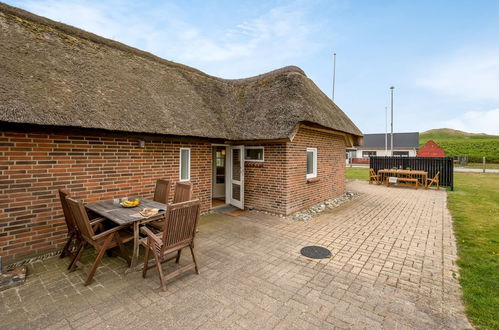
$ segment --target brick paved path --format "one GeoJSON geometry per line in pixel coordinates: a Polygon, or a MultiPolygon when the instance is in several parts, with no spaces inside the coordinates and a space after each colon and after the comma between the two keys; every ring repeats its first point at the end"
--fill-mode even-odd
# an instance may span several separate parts
{"type": "Polygon", "coordinates": [[[138,272],[124,276],[125,262],[116,258],[104,258],[104,265],[99,269],[92,285],[84,287],[80,270],[69,274],[65,271],[68,261],[53,258],[31,264],[27,283],[20,287],[0,292],[0,328],[197,328],[204,329],[223,328],[276,329],[373,328],[462,328],[470,326],[463,313],[457,276],[455,240],[444,191],[430,191],[378,186],[356,181],[349,183],[349,189],[361,192],[361,197],[307,223],[287,220],[254,212],[237,217],[214,215],[203,217],[197,241],[201,275],[188,274],[171,282],[167,292],[160,292],[156,271],[152,270],[145,281],[138,272]],[[332,250],[333,258],[319,261],[310,260],[298,254],[301,247],[312,244],[325,246],[332,250]]]}

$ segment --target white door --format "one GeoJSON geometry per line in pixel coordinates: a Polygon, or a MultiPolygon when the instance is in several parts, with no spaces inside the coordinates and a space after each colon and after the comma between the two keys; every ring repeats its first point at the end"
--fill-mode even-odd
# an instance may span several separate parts
{"type": "Polygon", "coordinates": [[[231,146],[229,154],[229,163],[230,167],[229,174],[229,180],[227,180],[229,184],[229,199],[228,197],[229,203],[241,209],[244,209],[244,160],[243,156],[244,152],[244,146],[231,146]]]}

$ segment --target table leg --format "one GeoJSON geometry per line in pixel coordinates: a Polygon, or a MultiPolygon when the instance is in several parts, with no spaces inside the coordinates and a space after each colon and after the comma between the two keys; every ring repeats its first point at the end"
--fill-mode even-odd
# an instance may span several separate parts
{"type": "Polygon", "coordinates": [[[130,268],[126,270],[126,274],[134,271],[138,269],[137,265],[139,256],[139,246],[140,248],[139,239],[140,239],[139,234],[139,221],[137,221],[133,223],[133,227],[134,243],[132,256],[130,268]]]}

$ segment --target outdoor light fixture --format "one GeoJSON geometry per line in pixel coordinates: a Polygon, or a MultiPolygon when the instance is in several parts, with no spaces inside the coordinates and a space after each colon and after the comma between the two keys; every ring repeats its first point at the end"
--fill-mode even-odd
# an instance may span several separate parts
{"type": "Polygon", "coordinates": [[[145,146],[145,141],[143,140],[139,140],[139,146],[140,148],[144,148],[145,146]]]}
{"type": "Polygon", "coordinates": [[[225,156],[226,152],[225,149],[222,149],[221,151],[221,155],[224,156],[225,156]]]}

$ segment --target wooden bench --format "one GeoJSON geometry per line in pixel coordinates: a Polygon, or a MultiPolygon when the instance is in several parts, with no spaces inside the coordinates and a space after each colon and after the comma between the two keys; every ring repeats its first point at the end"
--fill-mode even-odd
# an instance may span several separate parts
{"type": "Polygon", "coordinates": [[[399,182],[415,183],[415,188],[418,189],[419,184],[419,180],[416,178],[408,178],[400,177],[396,180],[399,182]]]}

